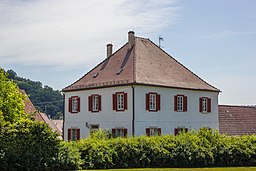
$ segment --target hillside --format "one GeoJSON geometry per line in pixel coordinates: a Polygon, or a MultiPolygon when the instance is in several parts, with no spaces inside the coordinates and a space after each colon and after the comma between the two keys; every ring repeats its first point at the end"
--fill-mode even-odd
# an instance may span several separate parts
{"type": "Polygon", "coordinates": [[[46,85],[44,85],[39,81],[32,81],[32,80],[21,77],[18,76],[16,72],[12,70],[8,70],[7,72],[8,74],[8,78],[16,82],[19,88],[24,90],[29,96],[30,99],[36,108],[40,111],[45,113],[49,116],[50,115],[52,119],[57,119],[62,118],[63,114],[63,96],[59,90],[54,90],[50,87],[46,85]]]}

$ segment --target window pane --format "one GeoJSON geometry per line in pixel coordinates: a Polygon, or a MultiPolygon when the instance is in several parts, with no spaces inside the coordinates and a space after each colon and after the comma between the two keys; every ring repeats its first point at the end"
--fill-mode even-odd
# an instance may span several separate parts
{"type": "Polygon", "coordinates": [[[99,105],[98,98],[99,100],[98,96],[93,96],[92,101],[92,110],[94,111],[98,111],[99,109],[99,105]]]}
{"type": "Polygon", "coordinates": [[[183,111],[183,96],[178,96],[177,99],[177,107],[178,111],[183,111]]]}
{"type": "Polygon", "coordinates": [[[124,110],[124,94],[117,94],[117,109],[120,110],[124,110]]]}
{"type": "Polygon", "coordinates": [[[72,112],[77,112],[78,110],[78,102],[77,98],[72,98],[72,112]]]}
{"type": "Polygon", "coordinates": [[[150,107],[149,105],[150,109],[151,110],[156,110],[156,94],[150,94],[150,107]]]}

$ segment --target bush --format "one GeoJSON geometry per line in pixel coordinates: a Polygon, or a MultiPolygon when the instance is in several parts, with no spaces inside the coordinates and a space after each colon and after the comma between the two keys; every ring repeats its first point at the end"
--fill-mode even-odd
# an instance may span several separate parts
{"type": "Polygon", "coordinates": [[[81,153],[81,160],[83,160],[82,169],[99,169],[120,168],[165,167],[208,167],[231,166],[256,166],[256,135],[232,136],[221,135],[216,131],[212,132],[211,130],[203,129],[197,132],[195,131],[191,131],[187,133],[182,133],[177,136],[169,135],[149,137],[144,136],[127,138],[110,138],[107,136],[102,136],[102,131],[86,139],[76,142],[78,148],[81,153]]]}

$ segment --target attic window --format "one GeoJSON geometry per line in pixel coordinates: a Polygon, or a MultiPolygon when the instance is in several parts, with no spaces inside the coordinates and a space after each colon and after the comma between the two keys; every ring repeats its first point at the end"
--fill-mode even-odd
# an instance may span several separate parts
{"type": "Polygon", "coordinates": [[[119,75],[123,70],[123,68],[120,68],[118,72],[115,74],[119,75]]]}
{"type": "Polygon", "coordinates": [[[93,78],[96,78],[97,77],[99,73],[95,73],[93,76],[93,78]]]}

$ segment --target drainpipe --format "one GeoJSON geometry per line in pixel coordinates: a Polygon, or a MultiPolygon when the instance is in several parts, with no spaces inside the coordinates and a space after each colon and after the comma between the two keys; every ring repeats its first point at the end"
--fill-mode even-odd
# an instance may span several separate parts
{"type": "Polygon", "coordinates": [[[132,84],[131,88],[132,86],[132,135],[134,138],[135,134],[135,98],[134,94],[135,94],[134,90],[134,86],[132,84]]]}

